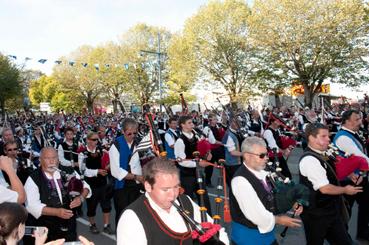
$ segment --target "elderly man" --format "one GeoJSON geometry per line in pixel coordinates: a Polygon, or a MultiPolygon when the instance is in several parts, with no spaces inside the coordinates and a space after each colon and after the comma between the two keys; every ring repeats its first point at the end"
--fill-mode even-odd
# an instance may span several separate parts
{"type": "MultiPolygon", "coordinates": [[[[242,245],[277,244],[274,233],[274,228],[276,224],[292,227],[299,227],[301,220],[284,215],[275,216],[273,213],[275,202],[267,176],[268,174],[264,169],[266,165],[268,154],[264,140],[258,137],[249,137],[244,140],[241,147],[244,161],[235,173],[231,182],[230,203],[232,222],[232,233],[231,237],[233,242],[238,245],[242,245]]],[[[301,206],[295,210],[297,215],[301,213],[303,208],[301,206]]]]}
{"type": "MultiPolygon", "coordinates": [[[[67,188],[65,185],[67,180],[62,176],[60,171],[58,171],[59,163],[57,151],[51,147],[44,147],[40,153],[40,168],[33,172],[27,180],[25,187],[27,198],[26,207],[28,211],[35,219],[32,225],[41,226],[45,226],[49,229],[48,240],[55,240],[60,238],[64,238],[68,241],[74,241],[77,239],[76,228],[76,220],[72,209],[80,206],[85,199],[91,196],[91,191],[89,186],[83,181],[83,189],[80,195],[73,198],[69,194],[67,188]]],[[[65,174],[75,175],[78,180],[79,178],[78,172],[68,172],[65,174]]],[[[63,166],[59,166],[63,170],[68,171],[68,169],[64,169],[63,166]]]]}
{"type": "Polygon", "coordinates": [[[3,155],[5,155],[4,148],[5,143],[10,141],[14,141],[14,135],[12,129],[8,128],[4,128],[2,132],[2,141],[0,141],[0,156],[3,155]]]}
{"type": "MultiPolygon", "coordinates": [[[[188,196],[179,194],[180,184],[179,172],[176,166],[171,162],[167,160],[156,158],[143,167],[144,183],[146,193],[129,206],[123,213],[119,221],[117,229],[117,245],[129,244],[142,245],[150,244],[154,245],[169,244],[195,244],[191,235],[192,228],[182,217],[178,210],[171,203],[175,202],[189,212],[188,215],[198,222],[201,222],[200,208],[188,196]]],[[[229,242],[226,234],[222,228],[219,233],[220,240],[226,244],[230,243],[229,242]]],[[[212,222],[212,219],[207,215],[208,222],[212,222]]]]}

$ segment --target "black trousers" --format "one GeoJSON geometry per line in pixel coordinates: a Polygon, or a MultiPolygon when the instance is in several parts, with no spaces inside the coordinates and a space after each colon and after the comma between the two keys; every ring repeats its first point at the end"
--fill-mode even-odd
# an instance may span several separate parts
{"type": "Polygon", "coordinates": [[[304,226],[307,245],[323,245],[325,239],[332,245],[351,245],[352,241],[350,237],[343,221],[340,214],[327,216],[322,215],[320,216],[307,214],[307,213],[301,215],[304,226]]]}
{"type": "Polygon", "coordinates": [[[235,173],[239,167],[241,165],[229,166],[226,165],[225,167],[226,175],[226,182],[228,186],[229,190],[231,190],[231,181],[235,173]]]}
{"type": "Polygon", "coordinates": [[[131,183],[134,181],[126,181],[126,185],[121,189],[116,190],[115,189],[113,198],[114,202],[114,205],[116,213],[115,218],[116,227],[117,227],[119,220],[120,217],[125,208],[128,206],[138,198],[142,193],[139,191],[144,188],[141,184],[131,183]],[[131,182],[128,185],[127,182],[131,182]]]}
{"type": "MultiPolygon", "coordinates": [[[[196,177],[194,176],[183,176],[181,175],[180,177],[181,185],[184,189],[184,193],[190,197],[192,200],[196,196],[199,204],[200,202],[200,194],[199,196],[196,192],[199,188],[199,186],[196,180],[196,177]]],[[[204,186],[205,192],[203,196],[204,200],[204,204],[207,209],[207,211],[210,216],[212,215],[210,202],[207,190],[206,189],[205,184],[204,186]]]]}
{"type": "Polygon", "coordinates": [[[99,203],[101,208],[103,212],[104,213],[110,213],[111,209],[111,203],[110,198],[108,198],[106,194],[107,192],[107,185],[103,185],[105,186],[97,187],[92,187],[92,195],[90,198],[86,199],[87,207],[87,216],[90,217],[94,217],[96,214],[96,210],[99,203]]]}
{"type": "MultiPolygon", "coordinates": [[[[348,201],[349,207],[349,214],[351,218],[351,216],[352,208],[355,201],[357,202],[358,206],[357,232],[357,236],[369,237],[369,233],[369,185],[368,180],[369,179],[365,178],[359,186],[363,186],[363,192],[355,194],[356,195],[345,195],[345,199],[348,201]]],[[[348,181],[342,181],[341,184],[343,186],[350,184],[350,185],[354,185],[355,184],[351,181],[347,180],[348,181]]]]}
{"type": "MultiPolygon", "coordinates": [[[[219,159],[224,159],[224,147],[222,146],[219,147],[211,150],[212,158],[210,161],[211,163],[215,163],[219,161],[219,159]]],[[[206,184],[211,184],[211,180],[214,168],[213,166],[209,166],[205,167],[205,180],[206,184]]]]}

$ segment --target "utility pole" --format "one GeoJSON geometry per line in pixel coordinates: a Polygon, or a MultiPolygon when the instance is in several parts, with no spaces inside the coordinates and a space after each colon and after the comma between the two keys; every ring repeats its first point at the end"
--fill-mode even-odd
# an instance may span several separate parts
{"type": "MultiPolygon", "coordinates": [[[[142,50],[139,52],[144,53],[155,55],[157,56],[158,69],[158,73],[159,91],[159,98],[161,101],[162,97],[162,87],[161,70],[161,58],[165,56],[167,54],[162,52],[161,51],[160,34],[160,32],[159,31],[157,35],[158,37],[158,46],[157,51],[142,50]]],[[[160,103],[160,112],[162,112],[162,106],[160,103]]]]}

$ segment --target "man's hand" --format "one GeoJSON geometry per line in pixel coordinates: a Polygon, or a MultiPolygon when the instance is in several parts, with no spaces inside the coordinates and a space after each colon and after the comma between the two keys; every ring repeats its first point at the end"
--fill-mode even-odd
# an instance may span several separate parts
{"type": "Polygon", "coordinates": [[[205,167],[210,166],[210,163],[208,161],[202,160],[199,162],[199,164],[201,167],[205,167]]]}
{"type": "Polygon", "coordinates": [[[301,225],[301,220],[284,215],[280,215],[282,216],[275,216],[275,222],[280,225],[284,226],[293,227],[300,227],[301,225]]]}
{"type": "Polygon", "coordinates": [[[362,190],[363,192],[362,187],[359,187],[355,186],[357,187],[354,186],[348,185],[344,187],[344,194],[350,195],[354,195],[358,193],[358,192],[362,192],[362,190]]]}
{"type": "Polygon", "coordinates": [[[64,219],[71,219],[69,218],[73,217],[73,212],[72,210],[68,210],[63,208],[58,208],[57,215],[57,217],[64,219]]]}
{"type": "Polygon", "coordinates": [[[136,177],[136,181],[138,181],[143,184],[144,183],[144,179],[142,175],[137,175],[136,177]]]}
{"type": "Polygon", "coordinates": [[[2,170],[7,173],[9,173],[11,171],[15,172],[14,171],[12,159],[6,156],[0,156],[0,170],[2,170]]]}
{"type": "Polygon", "coordinates": [[[363,181],[363,177],[354,173],[352,173],[348,176],[352,182],[357,185],[358,185],[363,181]]]}
{"type": "Polygon", "coordinates": [[[108,174],[107,170],[103,169],[98,169],[98,174],[103,175],[101,176],[106,176],[108,174]]]}
{"type": "Polygon", "coordinates": [[[72,209],[81,205],[82,203],[81,198],[78,196],[77,198],[76,196],[70,204],[69,207],[72,209]]]}
{"type": "Polygon", "coordinates": [[[293,210],[294,210],[296,216],[299,216],[303,211],[303,206],[300,204],[296,202],[293,206],[293,210]]]}

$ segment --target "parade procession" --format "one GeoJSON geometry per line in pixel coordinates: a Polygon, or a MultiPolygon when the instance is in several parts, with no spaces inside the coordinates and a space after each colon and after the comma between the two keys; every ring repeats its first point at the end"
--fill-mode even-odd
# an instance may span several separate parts
{"type": "Polygon", "coordinates": [[[0,40],[0,245],[73,245],[146,245],[205,244],[212,245],[324,245],[369,244],[369,3],[365,0],[294,0],[217,0],[179,1],[175,0],[131,1],[29,1],[0,1],[0,23],[6,36],[0,40]],[[10,21],[10,13],[18,12],[19,19],[10,21]]]}

